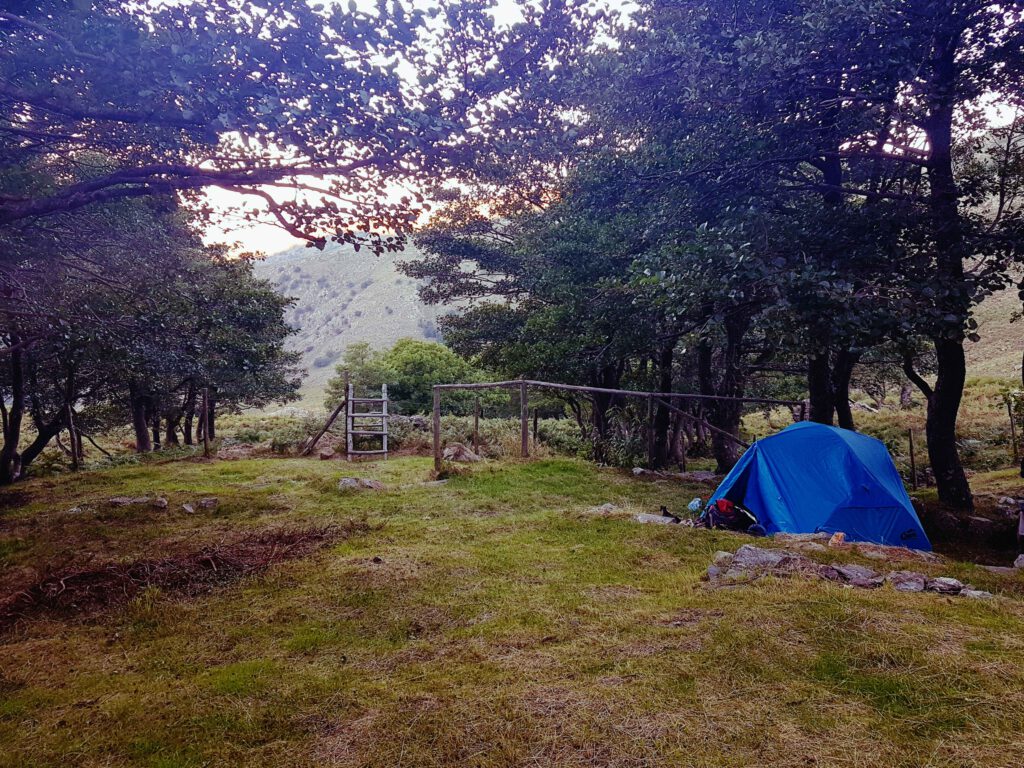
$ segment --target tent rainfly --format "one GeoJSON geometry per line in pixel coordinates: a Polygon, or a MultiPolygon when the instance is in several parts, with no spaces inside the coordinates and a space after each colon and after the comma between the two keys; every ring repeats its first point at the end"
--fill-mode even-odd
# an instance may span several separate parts
{"type": "Polygon", "coordinates": [[[781,532],[795,533],[844,532],[847,539],[930,551],[931,546],[895,466],[883,443],[874,438],[848,430],[810,422],[800,422],[753,444],[721,483],[709,502],[726,499],[749,510],[769,534],[781,532]]]}

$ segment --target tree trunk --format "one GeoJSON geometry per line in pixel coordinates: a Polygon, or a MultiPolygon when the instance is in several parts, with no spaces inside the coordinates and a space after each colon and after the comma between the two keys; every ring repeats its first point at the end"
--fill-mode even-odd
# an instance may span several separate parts
{"type": "Polygon", "coordinates": [[[927,168],[929,183],[929,206],[933,228],[936,266],[942,287],[946,292],[942,309],[960,322],[959,328],[938,328],[933,339],[937,360],[937,380],[927,404],[926,435],[930,462],[934,473],[940,501],[954,508],[973,511],[973,499],[956,444],[956,422],[966,376],[963,329],[969,313],[970,297],[963,266],[965,246],[959,208],[959,194],[953,169],[952,148],[952,128],[955,109],[957,71],[956,56],[960,32],[953,18],[946,17],[936,33],[931,75],[926,85],[932,111],[924,127],[930,150],[927,168]]]}
{"type": "Polygon", "coordinates": [[[11,379],[11,390],[12,404],[7,414],[3,436],[3,444],[0,448],[0,485],[12,483],[20,477],[22,472],[22,458],[18,451],[21,433],[21,427],[24,414],[24,382],[23,351],[20,347],[20,336],[12,330],[9,334],[12,348],[8,354],[11,379]]]}
{"type": "MultiPolygon", "coordinates": [[[[743,396],[745,378],[742,362],[742,342],[751,322],[745,315],[733,314],[726,316],[724,323],[726,340],[716,367],[722,372],[716,387],[714,372],[715,362],[710,342],[703,340],[698,344],[698,375],[701,394],[735,398],[743,396]]],[[[711,435],[712,454],[715,459],[718,473],[726,473],[737,463],[743,449],[739,442],[739,434],[742,415],[742,403],[735,400],[712,400],[706,407],[709,423],[717,428],[711,435]]]]}
{"type": "Polygon", "coordinates": [[[926,437],[930,463],[935,477],[939,499],[943,503],[954,508],[973,510],[973,497],[960,459],[956,442],[956,423],[966,375],[965,355],[962,342],[953,341],[935,342],[938,365],[938,374],[935,386],[927,401],[926,437]]]}
{"type": "MultiPolygon", "coordinates": [[[[671,412],[664,403],[659,403],[656,410],[654,420],[654,452],[652,466],[656,469],[664,468],[669,464],[671,444],[670,434],[671,412]]],[[[673,385],[673,366],[675,339],[665,343],[659,353],[659,375],[658,392],[671,392],[673,385]]]]}
{"type": "Polygon", "coordinates": [[[55,437],[65,428],[67,420],[65,416],[66,411],[62,409],[61,413],[45,424],[40,427],[36,437],[26,448],[21,457],[21,469],[22,475],[26,474],[29,466],[55,437]]]}
{"type": "Polygon", "coordinates": [[[216,397],[216,388],[209,387],[208,404],[207,421],[208,433],[208,440],[213,441],[216,437],[215,419],[216,411],[215,407],[216,397]]]}
{"type": "Polygon", "coordinates": [[[132,424],[135,433],[137,453],[152,452],[152,446],[147,418],[147,396],[137,384],[132,383],[129,387],[129,395],[132,424]]]}
{"type": "Polygon", "coordinates": [[[183,437],[185,445],[189,446],[193,445],[193,425],[196,408],[196,390],[194,382],[190,381],[187,386],[183,407],[183,437]]]}
{"type": "Polygon", "coordinates": [[[811,421],[823,424],[833,425],[833,415],[835,411],[835,402],[834,391],[831,380],[831,369],[828,352],[825,351],[811,356],[808,362],[808,386],[810,410],[809,417],[811,421]]]}
{"type": "Polygon", "coordinates": [[[852,411],[850,405],[850,383],[855,366],[861,354],[846,347],[837,353],[831,376],[835,407],[839,427],[853,431],[855,427],[852,411]]]}

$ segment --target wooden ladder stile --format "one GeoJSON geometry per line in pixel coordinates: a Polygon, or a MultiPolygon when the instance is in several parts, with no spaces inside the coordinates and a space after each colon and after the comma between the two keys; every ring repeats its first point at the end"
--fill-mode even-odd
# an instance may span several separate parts
{"type": "Polygon", "coordinates": [[[350,382],[347,392],[349,407],[347,411],[347,435],[346,454],[347,460],[351,461],[353,456],[366,455],[381,455],[386,459],[389,451],[388,440],[389,403],[387,385],[382,384],[380,397],[354,397],[354,387],[350,382]],[[379,449],[357,450],[354,445],[354,437],[363,437],[380,438],[381,447],[379,449]],[[377,410],[357,411],[359,405],[370,407],[375,405],[377,410]]]}

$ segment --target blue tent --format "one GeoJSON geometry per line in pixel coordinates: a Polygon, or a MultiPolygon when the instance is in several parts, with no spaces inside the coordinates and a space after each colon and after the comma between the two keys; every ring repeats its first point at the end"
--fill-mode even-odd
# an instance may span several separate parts
{"type": "Polygon", "coordinates": [[[843,531],[850,540],[930,550],[931,546],[900,477],[883,443],[871,437],[847,430],[810,422],[800,422],[752,445],[722,482],[711,499],[711,504],[722,497],[749,510],[769,534],[780,532],[802,533],[843,531]]]}

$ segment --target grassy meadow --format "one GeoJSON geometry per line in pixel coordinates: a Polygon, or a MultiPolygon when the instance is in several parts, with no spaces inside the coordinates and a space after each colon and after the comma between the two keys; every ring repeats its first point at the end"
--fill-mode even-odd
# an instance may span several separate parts
{"type": "MultiPolygon", "coordinates": [[[[740,587],[711,590],[700,578],[715,553],[749,540],[734,534],[635,523],[631,513],[676,508],[709,489],[676,481],[642,479],[568,458],[485,462],[442,485],[429,484],[429,459],[409,457],[354,465],[310,459],[185,460],[34,479],[0,493],[0,579],[4,596],[42,577],[108,563],[176,557],[250,532],[332,526],[347,533],[318,551],[191,595],[153,588],[98,610],[35,613],[0,637],[0,766],[753,766],[1007,766],[1024,764],[1024,577],[995,575],[969,563],[945,562],[912,567],[962,578],[997,595],[992,601],[849,589],[829,583],[771,579],[740,587]],[[347,474],[385,482],[384,491],[339,492],[336,481],[347,474]],[[111,496],[167,497],[166,510],[143,504],[112,507],[111,496]],[[588,511],[608,501],[620,507],[611,517],[588,511]]],[[[858,560],[856,553],[828,551],[817,558],[858,560]]]]}

